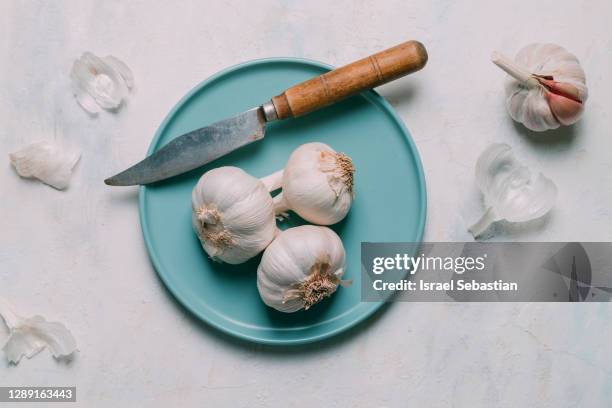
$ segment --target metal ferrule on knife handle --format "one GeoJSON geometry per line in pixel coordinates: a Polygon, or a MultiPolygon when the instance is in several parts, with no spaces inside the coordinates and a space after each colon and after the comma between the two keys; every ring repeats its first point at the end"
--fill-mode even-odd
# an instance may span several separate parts
{"type": "Polygon", "coordinates": [[[408,41],[401,44],[303,82],[288,89],[280,95],[273,97],[271,101],[263,105],[265,116],[268,121],[293,117],[298,117],[361,92],[378,86],[419,70],[424,67],[428,59],[427,51],[421,42],[414,41],[408,41]]]}

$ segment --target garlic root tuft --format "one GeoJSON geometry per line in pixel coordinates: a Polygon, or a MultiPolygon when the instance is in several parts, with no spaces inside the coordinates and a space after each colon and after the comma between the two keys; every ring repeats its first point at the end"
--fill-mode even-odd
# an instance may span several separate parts
{"type": "MultiPolygon", "coordinates": [[[[336,152],[322,151],[320,155],[320,169],[328,174],[329,183],[331,187],[340,186],[340,189],[346,189],[351,194],[353,194],[354,173],[355,169],[350,157],[343,153],[336,152]]],[[[337,190],[337,195],[341,195],[341,192],[337,190]]]]}
{"type": "Polygon", "coordinates": [[[311,268],[310,275],[302,282],[296,284],[294,288],[288,289],[285,293],[283,299],[283,303],[295,299],[299,299],[303,301],[305,310],[307,310],[312,306],[335,292],[340,280],[337,276],[332,273],[328,254],[322,259],[317,261],[311,268]]]}
{"type": "Polygon", "coordinates": [[[221,249],[231,246],[234,242],[232,235],[225,228],[221,220],[221,216],[215,207],[208,208],[205,206],[201,206],[196,212],[196,218],[200,221],[201,225],[198,236],[202,239],[208,240],[215,246],[221,249]]]}

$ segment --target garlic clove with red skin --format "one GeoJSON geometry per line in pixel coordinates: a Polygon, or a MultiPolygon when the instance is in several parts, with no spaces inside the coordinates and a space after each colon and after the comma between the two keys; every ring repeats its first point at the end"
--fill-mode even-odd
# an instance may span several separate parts
{"type": "Polygon", "coordinates": [[[568,83],[553,81],[555,80],[539,77],[536,76],[536,79],[548,90],[553,93],[566,98],[571,99],[578,103],[582,103],[581,96],[579,90],[574,86],[568,83]]]}
{"type": "Polygon", "coordinates": [[[565,126],[572,125],[578,121],[584,109],[584,105],[580,102],[568,98],[551,92],[546,92],[545,96],[552,112],[558,121],[565,126]]]}
{"type": "Polygon", "coordinates": [[[582,103],[578,89],[574,86],[568,83],[557,82],[553,80],[543,79],[538,79],[541,84],[547,89],[544,94],[552,112],[561,124],[566,126],[575,123],[580,117],[584,109],[584,104],[582,103]]]}
{"type": "Polygon", "coordinates": [[[506,86],[506,107],[512,118],[516,121],[522,123],[528,128],[535,131],[543,131],[556,128],[562,125],[571,125],[579,120],[584,111],[584,104],[588,96],[585,75],[576,57],[561,47],[553,44],[531,44],[520,51],[514,61],[496,52],[492,56],[492,61],[510,75],[511,79],[506,86]]]}

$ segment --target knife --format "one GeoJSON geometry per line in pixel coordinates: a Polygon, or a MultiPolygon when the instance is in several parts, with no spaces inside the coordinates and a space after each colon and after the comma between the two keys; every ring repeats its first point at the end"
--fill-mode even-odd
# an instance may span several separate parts
{"type": "Polygon", "coordinates": [[[106,185],[117,186],[142,185],[163,180],[186,172],[208,163],[241,147],[264,138],[266,124],[277,120],[298,117],[356,94],[365,91],[421,69],[425,66],[428,56],[425,47],[418,41],[408,41],[401,44],[295,85],[262,105],[251,109],[232,117],[192,131],[177,137],[143,160],[124,171],[105,180],[106,185]]]}

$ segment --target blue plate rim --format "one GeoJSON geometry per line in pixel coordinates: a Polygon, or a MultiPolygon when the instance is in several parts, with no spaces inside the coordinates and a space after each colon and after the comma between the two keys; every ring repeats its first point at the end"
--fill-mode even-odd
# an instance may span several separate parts
{"type": "MultiPolygon", "coordinates": [[[[143,185],[139,189],[139,219],[147,251],[157,275],[179,303],[191,313],[203,322],[228,335],[242,340],[261,344],[282,346],[298,345],[312,343],[327,339],[348,330],[366,320],[383,306],[385,302],[362,302],[344,313],[365,308],[364,312],[359,313],[355,318],[331,330],[318,334],[297,339],[273,339],[246,334],[222,325],[181,298],[180,292],[166,276],[161,263],[153,249],[152,239],[145,219],[146,209],[146,197],[147,187],[143,185]]],[[[251,60],[233,65],[215,73],[202,81],[193,88],[177,102],[158,127],[147,151],[147,156],[151,155],[158,147],[159,141],[167,126],[174,116],[190,98],[202,89],[220,78],[235,71],[253,66],[274,63],[288,63],[303,64],[325,69],[332,70],[334,66],[318,61],[304,58],[288,57],[272,57],[251,60]]],[[[417,242],[422,241],[425,226],[427,210],[427,191],[423,168],[418,149],[412,138],[410,133],[405,124],[386,99],[373,90],[361,93],[368,101],[382,107],[396,123],[407,141],[415,159],[417,174],[419,181],[419,188],[421,213],[419,219],[417,234],[417,242]]]]}

